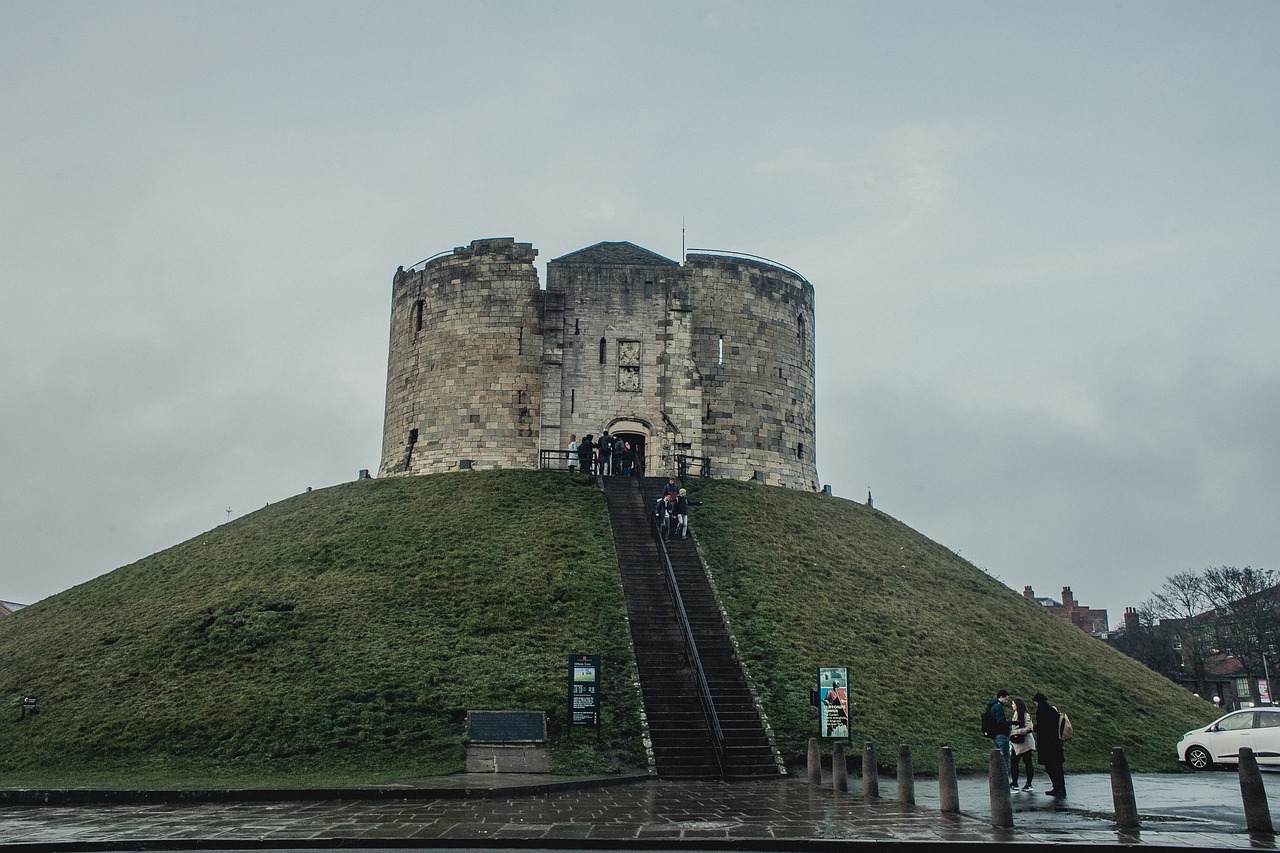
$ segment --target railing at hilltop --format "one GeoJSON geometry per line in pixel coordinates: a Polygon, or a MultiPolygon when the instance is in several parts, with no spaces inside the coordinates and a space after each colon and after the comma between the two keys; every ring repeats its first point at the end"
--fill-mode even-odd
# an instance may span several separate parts
{"type": "Polygon", "coordinates": [[[435,254],[418,262],[404,270],[406,274],[416,272],[426,267],[430,262],[442,257],[448,256],[453,254],[454,249],[449,249],[435,254]]]}
{"type": "Polygon", "coordinates": [[[698,476],[705,478],[711,478],[711,458],[706,456],[695,456],[684,454],[677,454],[675,458],[678,478],[683,481],[688,477],[691,471],[698,476]]]}
{"type": "Polygon", "coordinates": [[[783,264],[765,257],[735,251],[700,248],[690,248],[685,250],[686,261],[689,254],[703,254],[733,258],[745,259],[760,262],[783,270],[790,273],[807,282],[806,278],[799,272],[783,264]]]}

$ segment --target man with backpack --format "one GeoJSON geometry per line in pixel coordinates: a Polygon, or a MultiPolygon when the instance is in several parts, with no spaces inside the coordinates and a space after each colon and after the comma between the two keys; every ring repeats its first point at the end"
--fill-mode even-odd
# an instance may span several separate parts
{"type": "Polygon", "coordinates": [[[1005,777],[1009,776],[1010,756],[1010,743],[1009,736],[1012,726],[1005,709],[1011,700],[1007,690],[1001,689],[988,701],[982,716],[982,724],[983,734],[993,739],[993,747],[999,750],[1004,761],[1005,777]]]}
{"type": "Polygon", "coordinates": [[[1059,797],[1066,797],[1064,773],[1064,755],[1063,742],[1071,737],[1071,725],[1069,719],[1050,704],[1042,692],[1036,692],[1032,698],[1036,705],[1036,718],[1034,727],[1039,759],[1051,781],[1051,790],[1044,792],[1048,796],[1059,797]]]}

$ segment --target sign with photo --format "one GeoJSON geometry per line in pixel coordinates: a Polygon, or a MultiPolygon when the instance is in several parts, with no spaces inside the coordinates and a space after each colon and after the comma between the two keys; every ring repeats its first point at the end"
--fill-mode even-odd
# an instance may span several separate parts
{"type": "Polygon", "coordinates": [[[568,666],[568,685],[569,719],[570,726],[600,726],[600,695],[599,690],[600,668],[600,655],[570,655],[568,666]]]}
{"type": "Polygon", "coordinates": [[[824,667],[819,669],[818,705],[820,710],[820,737],[850,739],[850,712],[847,667],[824,667]]]}

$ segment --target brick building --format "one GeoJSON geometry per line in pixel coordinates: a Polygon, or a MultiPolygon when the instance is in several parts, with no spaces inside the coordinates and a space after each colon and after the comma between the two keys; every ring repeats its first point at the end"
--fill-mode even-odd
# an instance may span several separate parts
{"type": "Polygon", "coordinates": [[[1031,586],[1026,584],[1022,594],[1025,599],[1039,603],[1055,615],[1091,634],[1105,634],[1109,631],[1107,610],[1090,608],[1077,602],[1070,587],[1063,587],[1061,603],[1050,598],[1036,596],[1031,586]]]}

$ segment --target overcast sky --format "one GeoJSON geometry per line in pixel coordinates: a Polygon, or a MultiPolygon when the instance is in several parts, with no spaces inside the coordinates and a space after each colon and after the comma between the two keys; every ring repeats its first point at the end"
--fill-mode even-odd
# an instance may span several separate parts
{"type": "Polygon", "coordinates": [[[3,1],[0,34],[0,599],[31,603],[306,489],[347,481],[379,464],[392,275],[397,267],[485,236],[532,242],[544,261],[604,240],[627,240],[678,260],[684,222],[688,245],[761,254],[801,271],[817,290],[818,474],[838,495],[875,505],[1016,588],[1057,597],[1068,584],[1083,603],[1109,608],[1113,624],[1175,572],[1220,564],[1280,568],[1280,2],[844,2],[176,3],[3,1]]]}

